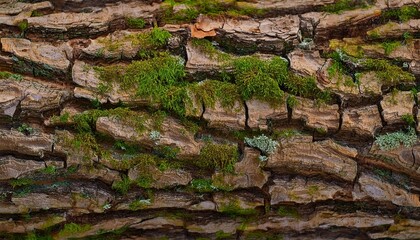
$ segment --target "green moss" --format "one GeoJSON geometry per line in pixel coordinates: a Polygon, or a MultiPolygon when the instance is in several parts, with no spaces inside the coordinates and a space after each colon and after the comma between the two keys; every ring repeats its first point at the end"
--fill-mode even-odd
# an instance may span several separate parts
{"type": "Polygon", "coordinates": [[[91,225],[85,224],[86,225],[81,225],[74,223],[67,223],[69,224],[65,224],[63,229],[58,233],[58,236],[62,238],[65,237],[71,236],[76,234],[85,232],[90,230],[91,229],[91,225]]]}
{"type": "Polygon", "coordinates": [[[277,139],[282,139],[280,138],[287,139],[298,135],[302,135],[301,134],[298,130],[294,129],[284,129],[282,130],[275,130],[272,135],[272,138],[277,139]]]}
{"type": "Polygon", "coordinates": [[[338,14],[342,13],[344,11],[357,9],[355,8],[363,8],[368,7],[368,6],[365,1],[349,0],[339,0],[334,3],[329,5],[324,6],[322,10],[326,12],[338,14]]]}
{"type": "Polygon", "coordinates": [[[402,7],[397,9],[393,9],[389,10],[383,12],[382,17],[386,19],[390,19],[399,20],[403,22],[405,22],[411,19],[420,17],[420,12],[417,7],[413,6],[404,6],[402,7]]]}
{"type": "Polygon", "coordinates": [[[189,88],[193,93],[196,101],[203,104],[207,107],[214,108],[216,101],[220,103],[222,107],[228,110],[233,110],[235,103],[241,101],[241,96],[236,85],[228,82],[224,82],[213,80],[207,80],[202,82],[191,85],[189,88]]]}
{"type": "Polygon", "coordinates": [[[224,231],[220,230],[218,231],[217,231],[215,235],[217,240],[221,239],[225,239],[235,236],[234,234],[230,233],[225,233],[224,231]]]}
{"type": "Polygon", "coordinates": [[[100,67],[96,67],[95,69],[98,73],[101,81],[108,82],[115,82],[119,84],[123,90],[134,91],[136,96],[149,100],[153,104],[160,104],[166,109],[174,112],[182,116],[185,115],[185,106],[188,104],[189,98],[184,88],[186,83],[182,81],[184,76],[185,76],[184,67],[180,59],[169,55],[164,56],[141,61],[134,61],[129,65],[125,67],[120,66],[100,67]]]}
{"type": "Polygon", "coordinates": [[[145,27],[146,23],[144,19],[140,18],[134,18],[128,17],[130,18],[126,18],[126,23],[129,28],[141,29],[145,27]]]}
{"type": "Polygon", "coordinates": [[[137,211],[138,210],[143,209],[149,205],[151,205],[151,200],[149,199],[137,199],[135,200],[129,204],[129,209],[133,211],[137,211]]]}
{"type": "Polygon", "coordinates": [[[331,101],[331,96],[329,92],[327,91],[321,91],[317,86],[315,77],[309,76],[310,77],[305,77],[291,74],[285,81],[282,86],[289,93],[303,97],[316,99],[322,102],[327,102],[331,101]]]}
{"type": "Polygon", "coordinates": [[[382,178],[388,179],[391,178],[392,174],[393,173],[389,170],[384,169],[374,168],[373,171],[373,173],[382,178]]]}
{"type": "Polygon", "coordinates": [[[237,147],[232,145],[226,144],[215,144],[208,141],[201,150],[199,158],[195,163],[197,166],[208,169],[214,169],[219,170],[223,172],[234,172],[234,165],[237,161],[239,156],[237,147]]]}
{"type": "Polygon", "coordinates": [[[415,126],[415,122],[416,123],[413,115],[411,114],[404,114],[401,118],[407,125],[411,126],[415,126]]]}
{"type": "Polygon", "coordinates": [[[27,29],[28,29],[29,25],[28,21],[29,20],[26,19],[22,20],[22,21],[18,23],[18,27],[23,34],[27,29]]]}
{"type": "Polygon", "coordinates": [[[376,75],[379,79],[381,81],[386,84],[394,85],[403,82],[414,82],[415,80],[414,75],[403,70],[399,67],[391,64],[387,61],[382,59],[367,59],[361,62],[362,67],[366,69],[366,70],[370,70],[375,71],[376,75]]]}
{"type": "Polygon", "coordinates": [[[12,79],[17,81],[21,81],[23,80],[23,76],[19,74],[14,74],[7,72],[0,71],[0,79],[12,79]]]}
{"type": "Polygon", "coordinates": [[[57,172],[57,170],[55,166],[49,166],[44,169],[42,169],[42,172],[46,174],[53,175],[55,175],[57,172]]]}
{"type": "Polygon", "coordinates": [[[282,217],[293,217],[291,218],[299,219],[300,217],[300,215],[297,209],[293,207],[285,206],[280,206],[277,211],[277,214],[282,217]]]}
{"type": "Polygon", "coordinates": [[[280,88],[280,84],[283,83],[288,76],[287,66],[287,62],[280,58],[276,57],[270,60],[263,60],[256,57],[248,56],[250,57],[237,58],[233,62],[235,82],[238,87],[240,93],[243,100],[249,100],[253,98],[269,102],[270,104],[275,105],[281,104],[284,100],[284,93],[280,88]]]}
{"type": "Polygon", "coordinates": [[[17,129],[17,131],[18,131],[27,135],[29,135],[33,133],[34,133],[34,129],[27,124],[25,123],[21,124],[17,129]]]}
{"type": "Polygon", "coordinates": [[[379,30],[374,30],[376,29],[369,31],[367,33],[368,37],[370,37],[372,39],[377,39],[381,38],[381,36],[378,31],[379,30]]]}
{"type": "Polygon", "coordinates": [[[180,150],[178,147],[164,146],[158,146],[153,150],[155,150],[157,155],[165,159],[173,160],[177,159],[177,155],[179,154],[180,150]]]}
{"type": "Polygon", "coordinates": [[[164,22],[169,23],[181,23],[190,22],[194,20],[201,14],[213,16],[226,16],[233,17],[250,16],[255,17],[264,15],[265,11],[261,9],[258,9],[250,5],[243,2],[240,4],[237,3],[240,1],[234,0],[223,1],[221,0],[180,0],[172,1],[168,0],[162,5],[163,11],[162,18],[164,22]],[[183,4],[187,7],[174,13],[174,6],[178,4],[183,4]]]}
{"type": "Polygon", "coordinates": [[[214,186],[213,187],[212,180],[210,179],[193,179],[190,183],[189,188],[193,190],[195,192],[203,193],[206,192],[212,192],[218,189],[214,186]]]}
{"type": "Polygon", "coordinates": [[[389,41],[381,43],[381,47],[384,49],[385,53],[385,55],[389,55],[391,53],[398,47],[402,44],[398,41],[390,42],[389,41]]]}
{"type": "Polygon", "coordinates": [[[31,179],[27,178],[21,178],[17,179],[14,179],[10,180],[9,184],[14,188],[28,186],[33,184],[35,182],[31,179]]]}
{"type": "Polygon", "coordinates": [[[231,217],[248,216],[257,215],[258,213],[259,212],[255,209],[251,208],[247,208],[245,209],[240,207],[239,203],[237,200],[233,200],[231,201],[230,201],[226,204],[221,204],[220,211],[225,214],[229,215],[231,217]]]}
{"type": "Polygon", "coordinates": [[[220,61],[226,61],[231,60],[231,56],[230,55],[220,51],[216,49],[210,41],[206,39],[201,39],[193,38],[191,41],[192,45],[200,51],[208,56],[209,58],[220,61]]]}
{"type": "Polygon", "coordinates": [[[289,95],[287,99],[287,106],[292,109],[298,104],[298,101],[294,95],[289,95]]]}
{"type": "Polygon", "coordinates": [[[44,14],[43,13],[36,10],[34,10],[33,12],[32,10],[31,17],[37,17],[44,16],[44,14]]]}
{"type": "Polygon", "coordinates": [[[127,194],[130,188],[131,184],[131,180],[125,175],[123,175],[120,181],[114,181],[111,188],[115,190],[123,195],[127,194]]]}

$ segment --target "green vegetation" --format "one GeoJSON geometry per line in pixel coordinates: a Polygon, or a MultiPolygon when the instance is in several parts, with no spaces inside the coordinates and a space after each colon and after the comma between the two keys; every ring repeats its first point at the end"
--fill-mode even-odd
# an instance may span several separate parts
{"type": "Polygon", "coordinates": [[[216,239],[217,240],[223,239],[227,239],[236,235],[232,234],[233,233],[225,233],[224,231],[220,230],[218,231],[217,231],[215,235],[216,239]]]}
{"type": "MultiPolygon", "coordinates": [[[[165,48],[169,39],[172,36],[169,32],[163,29],[156,27],[150,30],[146,30],[140,33],[132,34],[126,36],[120,40],[116,40],[108,37],[98,39],[98,42],[104,45],[104,48],[100,48],[96,54],[96,57],[104,57],[104,50],[114,52],[121,49],[124,43],[131,42],[132,45],[136,46],[140,46],[141,48],[137,54],[141,59],[148,59],[153,57],[160,56],[166,53],[157,51],[165,48]]],[[[138,24],[139,29],[141,25],[141,20],[135,21],[132,18],[132,24],[135,25],[138,24]]],[[[101,87],[105,93],[111,87],[107,85],[102,85],[101,87]]],[[[120,70],[120,67],[116,67],[117,70],[120,70]]],[[[132,26],[132,28],[137,28],[134,26],[132,26]]]]}
{"type": "Polygon", "coordinates": [[[149,199],[137,199],[135,200],[129,204],[129,209],[133,211],[136,211],[144,208],[149,205],[151,205],[151,200],[149,199]]]}
{"type": "Polygon", "coordinates": [[[29,20],[26,19],[22,20],[22,21],[18,23],[18,27],[20,30],[22,34],[28,29],[29,25],[28,21],[29,20]]]}
{"type": "Polygon", "coordinates": [[[220,51],[216,49],[210,41],[206,39],[201,39],[193,38],[191,41],[192,45],[196,48],[203,53],[205,53],[209,58],[220,61],[226,61],[231,60],[231,56],[230,55],[220,51]]]}
{"type": "Polygon", "coordinates": [[[405,22],[411,19],[416,18],[420,18],[420,12],[417,7],[413,6],[404,6],[402,7],[397,9],[393,9],[383,12],[382,17],[386,19],[391,19],[398,20],[402,22],[405,22]]]}
{"type": "Polygon", "coordinates": [[[230,216],[231,217],[248,216],[257,215],[258,213],[259,212],[255,209],[251,208],[247,208],[245,209],[240,207],[239,202],[236,200],[231,200],[226,204],[222,204],[220,208],[220,211],[230,216]]]}
{"type": "Polygon", "coordinates": [[[190,183],[190,190],[191,188],[194,192],[198,192],[202,193],[207,192],[212,192],[218,189],[214,186],[213,187],[212,180],[210,179],[193,179],[190,183]]]}
{"type": "Polygon", "coordinates": [[[413,115],[411,114],[405,114],[401,117],[402,119],[407,125],[411,126],[415,126],[415,120],[413,115]]]}
{"type": "Polygon", "coordinates": [[[271,139],[263,134],[257,137],[252,138],[249,138],[245,137],[245,143],[252,147],[257,148],[262,151],[263,154],[268,155],[274,153],[279,144],[278,142],[271,139]]]}
{"type": "Polygon", "coordinates": [[[386,135],[377,136],[374,143],[378,145],[381,150],[391,150],[400,147],[402,143],[403,146],[408,148],[413,146],[417,141],[417,136],[415,131],[413,127],[408,127],[408,128],[407,132],[401,131],[390,133],[384,134],[386,135]]]}
{"type": "Polygon", "coordinates": [[[42,12],[35,10],[33,12],[32,10],[31,17],[37,17],[44,16],[44,14],[42,12]]]}
{"type": "Polygon", "coordinates": [[[374,168],[373,171],[373,173],[382,178],[388,179],[391,178],[392,174],[392,171],[385,169],[374,168]]]}
{"type": "Polygon", "coordinates": [[[28,186],[33,184],[33,180],[32,179],[24,178],[20,178],[18,179],[14,179],[10,180],[9,184],[14,188],[25,186],[28,186]]]}
{"type": "Polygon", "coordinates": [[[64,237],[68,237],[76,234],[85,232],[91,229],[91,225],[85,224],[86,225],[81,225],[74,223],[67,223],[69,224],[65,224],[63,229],[58,233],[58,236],[62,238],[64,237]]]}
{"type": "Polygon", "coordinates": [[[19,81],[23,80],[23,76],[19,74],[15,74],[7,72],[0,71],[0,79],[9,79],[9,78],[14,80],[19,81]]]}
{"type": "Polygon", "coordinates": [[[218,144],[207,142],[205,146],[201,150],[199,158],[195,163],[197,166],[208,169],[215,169],[224,172],[234,172],[234,165],[237,161],[239,156],[237,146],[232,145],[228,144],[218,144]]]}
{"type": "Polygon", "coordinates": [[[402,82],[412,82],[416,81],[414,75],[403,70],[399,67],[391,64],[387,61],[382,59],[367,59],[361,62],[362,67],[366,69],[366,70],[370,70],[375,71],[376,75],[383,83],[388,84],[396,84],[402,82]]]}
{"type": "Polygon", "coordinates": [[[297,130],[295,129],[284,129],[280,131],[276,130],[273,132],[272,137],[275,139],[283,138],[284,139],[290,138],[294,136],[302,134],[297,130]]]}
{"type": "Polygon", "coordinates": [[[25,124],[23,124],[17,128],[17,132],[18,131],[25,134],[25,135],[29,135],[34,133],[34,129],[27,124],[23,123],[25,124]]]}
{"type": "Polygon", "coordinates": [[[223,82],[214,80],[207,80],[202,82],[191,85],[189,88],[193,93],[196,101],[199,103],[203,104],[207,107],[215,107],[216,102],[219,102],[223,108],[232,110],[234,108],[235,102],[241,101],[241,97],[238,88],[235,84],[227,82],[223,82]]]}
{"type": "Polygon", "coordinates": [[[300,215],[297,209],[293,207],[285,206],[280,206],[277,211],[277,214],[282,217],[293,217],[291,218],[299,219],[300,217],[300,215]]]}
{"type": "Polygon", "coordinates": [[[351,0],[339,0],[334,3],[329,5],[324,6],[322,10],[326,12],[338,14],[342,13],[343,11],[352,10],[359,8],[363,8],[368,7],[368,6],[365,1],[351,0]]]}
{"type": "Polygon", "coordinates": [[[185,76],[184,67],[180,59],[169,55],[163,56],[141,61],[134,61],[126,67],[117,66],[105,67],[96,67],[95,69],[99,74],[100,79],[106,83],[116,82],[121,86],[122,90],[130,90],[135,89],[135,96],[144,98],[154,104],[160,104],[166,109],[174,112],[182,116],[185,115],[185,107],[188,97],[186,92],[183,87],[186,84],[181,80],[185,76]],[[124,73],[121,72],[123,68],[124,73]]]}
{"type": "Polygon", "coordinates": [[[233,62],[235,81],[241,94],[243,100],[249,100],[253,98],[269,102],[273,105],[281,104],[284,100],[284,93],[280,88],[280,84],[283,83],[288,76],[287,67],[287,62],[279,57],[276,57],[269,61],[265,61],[256,57],[250,56],[236,59],[233,62]]]}
{"type": "Polygon", "coordinates": [[[162,158],[166,159],[171,160],[177,159],[177,155],[179,154],[180,150],[178,147],[164,146],[157,146],[155,149],[157,155],[162,158]]]}
{"type": "Polygon", "coordinates": [[[70,118],[70,114],[67,112],[63,113],[62,115],[58,116],[54,116],[51,118],[51,122],[55,123],[59,123],[64,124],[69,122],[70,118]]]}
{"type": "Polygon", "coordinates": [[[393,52],[396,48],[400,46],[402,44],[398,41],[390,42],[391,41],[387,41],[382,43],[381,44],[381,45],[385,52],[385,55],[388,55],[393,52]]]}
{"type": "Polygon", "coordinates": [[[194,20],[201,14],[209,15],[214,17],[219,16],[239,17],[244,16],[250,16],[255,17],[264,15],[265,11],[264,10],[255,8],[245,3],[238,4],[236,0],[230,0],[226,1],[218,0],[166,0],[164,5],[162,6],[163,10],[163,14],[162,18],[165,23],[181,23],[190,22],[194,20]],[[184,4],[187,8],[174,12],[174,6],[179,4],[184,4]]]}
{"type": "Polygon", "coordinates": [[[134,18],[128,17],[130,18],[126,18],[126,22],[128,27],[130,28],[141,29],[145,27],[146,23],[144,19],[140,18],[134,18]]]}
{"type": "Polygon", "coordinates": [[[47,168],[42,169],[42,172],[46,174],[53,175],[57,173],[57,170],[55,166],[50,165],[50,166],[45,167],[47,168]]]}
{"type": "Polygon", "coordinates": [[[131,184],[131,180],[125,175],[123,175],[119,181],[114,181],[112,185],[112,189],[113,189],[122,194],[123,195],[127,194],[130,188],[131,184]]]}
{"type": "Polygon", "coordinates": [[[292,109],[297,106],[298,102],[298,101],[294,95],[289,95],[287,98],[287,106],[292,109]]]}

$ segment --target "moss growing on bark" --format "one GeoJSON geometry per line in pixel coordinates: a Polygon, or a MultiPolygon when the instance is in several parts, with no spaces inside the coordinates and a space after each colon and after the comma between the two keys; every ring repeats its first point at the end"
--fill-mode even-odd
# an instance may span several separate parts
{"type": "Polygon", "coordinates": [[[218,170],[224,172],[234,172],[234,165],[237,161],[239,156],[237,147],[233,145],[225,144],[218,144],[207,142],[205,146],[201,150],[199,158],[195,163],[199,167],[212,170],[218,170]]]}
{"type": "Polygon", "coordinates": [[[288,76],[287,66],[287,62],[280,58],[276,57],[270,60],[263,60],[259,58],[251,56],[235,59],[232,64],[234,68],[234,74],[235,82],[238,87],[240,93],[243,100],[249,100],[253,98],[269,102],[270,104],[275,105],[281,104],[284,100],[284,93],[280,88],[280,84],[283,83],[288,76]]]}
{"type": "Polygon", "coordinates": [[[379,59],[367,59],[361,62],[361,66],[367,70],[375,71],[377,76],[383,83],[392,85],[397,84],[403,82],[414,82],[415,80],[414,75],[408,72],[404,71],[399,67],[392,64],[385,60],[379,59]]]}
{"type": "Polygon", "coordinates": [[[245,2],[237,3],[241,1],[234,0],[230,0],[226,1],[220,0],[166,0],[162,6],[163,13],[161,17],[165,23],[181,23],[190,22],[194,20],[201,14],[209,15],[214,17],[221,16],[236,17],[249,16],[256,17],[264,15],[266,11],[262,9],[258,9],[245,2]],[[175,12],[174,10],[174,6],[182,4],[186,7],[175,12]]]}

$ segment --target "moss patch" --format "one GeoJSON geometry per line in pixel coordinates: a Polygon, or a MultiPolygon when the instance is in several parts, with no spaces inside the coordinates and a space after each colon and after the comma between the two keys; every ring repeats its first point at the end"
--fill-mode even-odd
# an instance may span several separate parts
{"type": "Polygon", "coordinates": [[[220,0],[166,0],[162,6],[162,20],[166,23],[181,23],[190,22],[194,20],[201,14],[209,15],[214,17],[219,16],[238,17],[245,16],[249,16],[256,17],[265,15],[265,10],[259,9],[253,7],[249,4],[241,2],[240,5],[237,0],[228,0],[226,1],[220,0]],[[179,10],[175,12],[173,7],[183,4],[184,8],[179,10]]]}
{"type": "Polygon", "coordinates": [[[213,169],[219,170],[223,172],[234,172],[234,164],[237,162],[239,155],[237,147],[232,145],[226,144],[217,144],[209,142],[201,149],[199,159],[194,163],[198,166],[207,169],[215,170],[213,169]]]}

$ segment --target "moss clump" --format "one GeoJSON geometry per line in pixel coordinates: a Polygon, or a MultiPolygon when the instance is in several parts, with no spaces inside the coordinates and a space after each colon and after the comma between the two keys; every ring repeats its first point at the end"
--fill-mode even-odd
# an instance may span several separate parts
{"type": "Polygon", "coordinates": [[[398,47],[402,44],[398,41],[390,42],[388,41],[386,42],[381,43],[381,47],[384,49],[385,55],[389,55],[391,53],[398,47]]]}
{"type": "Polygon", "coordinates": [[[258,214],[258,211],[256,209],[252,209],[248,208],[247,209],[241,208],[238,201],[236,200],[232,200],[234,201],[230,201],[226,204],[222,204],[220,208],[220,211],[230,216],[231,217],[245,216],[256,215],[258,214]]]}
{"type": "Polygon", "coordinates": [[[200,155],[198,161],[194,163],[200,167],[213,170],[215,169],[224,172],[234,172],[234,165],[237,161],[239,156],[238,152],[237,147],[232,145],[226,144],[218,144],[207,142],[205,146],[201,150],[200,155]]]}
{"type": "Polygon", "coordinates": [[[182,79],[185,75],[183,63],[179,58],[168,55],[163,56],[141,61],[134,61],[129,65],[125,67],[120,66],[102,67],[95,68],[99,76],[102,81],[110,83],[114,82],[119,84],[123,90],[131,90],[135,89],[135,95],[150,101],[153,104],[161,104],[166,109],[174,112],[181,116],[185,115],[185,107],[189,102],[189,98],[184,88],[186,84],[182,79]]]}
{"type": "Polygon", "coordinates": [[[235,0],[221,1],[223,0],[167,0],[163,6],[162,4],[163,12],[162,18],[164,22],[169,23],[179,23],[190,22],[196,19],[200,14],[204,14],[212,16],[225,16],[234,17],[249,16],[256,17],[261,16],[265,14],[264,10],[253,7],[248,4],[244,3],[238,4],[239,1],[235,0]],[[187,7],[174,13],[174,6],[178,4],[183,4],[187,7]]]}
{"type": "Polygon", "coordinates": [[[29,26],[29,24],[27,19],[24,19],[24,20],[18,23],[18,27],[23,34],[28,28],[29,26]]]}
{"type": "Polygon", "coordinates": [[[94,133],[97,119],[101,117],[113,117],[135,128],[138,133],[142,133],[146,130],[145,123],[148,120],[153,123],[153,127],[158,127],[157,125],[160,121],[153,122],[154,118],[146,114],[134,112],[126,108],[114,108],[116,109],[102,110],[98,110],[98,109],[86,111],[80,114],[73,116],[73,120],[75,124],[75,129],[80,133],[94,133]]]}
{"type": "Polygon", "coordinates": [[[143,49],[158,49],[163,47],[167,45],[169,39],[172,35],[166,30],[159,28],[156,27],[152,29],[152,30],[136,34],[129,35],[124,39],[129,40],[131,40],[132,44],[136,45],[140,45],[143,49]]]}
{"type": "Polygon", "coordinates": [[[359,8],[369,7],[368,6],[366,3],[366,1],[354,0],[339,0],[334,3],[326,6],[324,6],[322,10],[326,12],[338,14],[342,13],[343,11],[352,10],[359,8]]]}
{"type": "Polygon", "coordinates": [[[137,199],[135,200],[129,204],[129,209],[132,211],[136,211],[142,209],[143,209],[149,205],[151,205],[152,204],[150,199],[137,199]]]}
{"type": "Polygon", "coordinates": [[[18,81],[19,81],[23,80],[23,76],[19,74],[13,74],[8,72],[4,72],[0,71],[0,79],[12,79],[18,81]]]}
{"type": "Polygon", "coordinates": [[[144,19],[140,18],[133,18],[130,17],[126,18],[126,23],[129,28],[141,29],[145,27],[146,23],[144,19]]]}
{"type": "Polygon", "coordinates": [[[197,39],[195,38],[191,40],[192,45],[200,51],[208,56],[209,58],[220,61],[224,61],[231,60],[231,56],[228,54],[220,51],[216,49],[216,48],[209,40],[205,39],[197,39]]]}
{"type": "Polygon", "coordinates": [[[235,82],[241,94],[242,99],[246,101],[254,98],[268,102],[273,105],[276,105],[284,102],[284,93],[280,88],[280,84],[283,83],[288,76],[287,66],[287,62],[280,58],[276,57],[270,60],[263,60],[259,58],[250,56],[248,57],[238,58],[233,61],[234,73],[235,82]]]}
{"type": "Polygon", "coordinates": [[[241,96],[239,93],[238,88],[235,84],[227,82],[223,82],[214,80],[208,80],[195,84],[188,87],[192,91],[196,101],[203,104],[207,107],[214,107],[217,101],[222,107],[226,109],[233,109],[236,102],[241,101],[241,96]]]}
{"type": "Polygon", "coordinates": [[[91,229],[91,225],[85,224],[87,225],[81,225],[74,223],[67,223],[69,224],[65,224],[64,227],[58,234],[59,237],[65,237],[70,236],[76,234],[85,232],[91,229]]]}
{"type": "Polygon", "coordinates": [[[114,181],[111,188],[115,190],[123,195],[127,194],[130,188],[131,184],[131,180],[125,175],[123,175],[120,181],[114,181]]]}
{"type": "Polygon", "coordinates": [[[411,114],[404,114],[404,116],[403,114],[401,118],[407,125],[411,126],[415,126],[415,122],[416,123],[413,115],[411,114]]]}
{"type": "Polygon", "coordinates": [[[367,70],[370,70],[375,71],[376,75],[383,83],[392,85],[403,82],[414,82],[415,78],[413,74],[407,72],[402,70],[400,67],[390,64],[388,61],[380,59],[367,59],[361,62],[361,66],[367,70]]]}
{"type": "Polygon", "coordinates": [[[287,92],[296,95],[307,98],[312,98],[322,102],[327,102],[331,101],[331,96],[330,92],[326,91],[321,91],[317,86],[315,77],[309,76],[310,77],[305,77],[297,75],[290,75],[290,76],[283,84],[283,85],[287,92]]]}
{"type": "Polygon", "coordinates": [[[390,19],[397,20],[404,22],[414,18],[420,18],[420,12],[417,7],[413,6],[404,6],[402,7],[397,9],[393,9],[386,11],[383,12],[382,17],[386,19],[390,19]]]}
{"type": "Polygon", "coordinates": [[[212,192],[216,190],[218,189],[213,185],[213,184],[211,179],[193,179],[190,183],[190,184],[189,188],[193,190],[194,192],[198,192],[202,193],[207,192],[212,192]]]}
{"type": "Polygon", "coordinates": [[[17,179],[14,179],[10,180],[9,184],[14,188],[26,186],[32,185],[35,182],[31,179],[27,178],[21,178],[17,179]]]}

